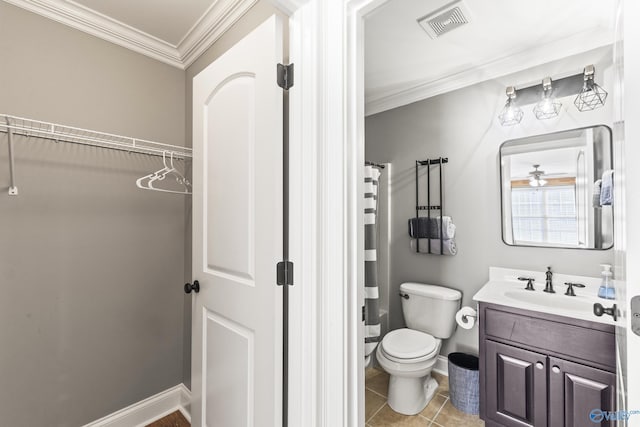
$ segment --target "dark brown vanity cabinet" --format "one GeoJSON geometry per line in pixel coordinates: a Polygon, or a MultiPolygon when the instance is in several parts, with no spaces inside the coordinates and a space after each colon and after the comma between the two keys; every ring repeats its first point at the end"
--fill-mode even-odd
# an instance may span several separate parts
{"type": "Polygon", "coordinates": [[[590,420],[591,410],[615,411],[615,331],[613,326],[488,304],[480,303],[480,415],[488,427],[583,427],[591,425],[613,426],[613,422],[603,420],[596,424],[590,420]]]}

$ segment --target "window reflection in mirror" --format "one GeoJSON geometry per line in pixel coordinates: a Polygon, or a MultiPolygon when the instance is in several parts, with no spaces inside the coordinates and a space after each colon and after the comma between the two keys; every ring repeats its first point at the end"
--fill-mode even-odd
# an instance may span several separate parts
{"type": "Polygon", "coordinates": [[[507,245],[597,249],[610,249],[613,245],[613,183],[611,130],[605,125],[596,126],[506,141],[500,148],[501,171],[502,233],[503,240],[507,245]]]}

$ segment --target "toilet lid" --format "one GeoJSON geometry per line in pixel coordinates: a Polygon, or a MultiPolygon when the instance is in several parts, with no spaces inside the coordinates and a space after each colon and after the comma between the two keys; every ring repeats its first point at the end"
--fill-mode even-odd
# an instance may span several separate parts
{"type": "Polygon", "coordinates": [[[382,341],[383,350],[389,355],[401,359],[413,359],[423,357],[436,351],[438,342],[432,335],[415,330],[405,328],[392,331],[385,335],[382,341]]]}

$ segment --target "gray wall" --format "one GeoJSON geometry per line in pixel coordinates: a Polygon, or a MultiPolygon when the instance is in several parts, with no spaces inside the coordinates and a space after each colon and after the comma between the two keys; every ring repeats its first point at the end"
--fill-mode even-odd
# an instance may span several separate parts
{"type": "MultiPolygon", "coordinates": [[[[186,88],[185,92],[186,114],[186,130],[185,139],[187,146],[192,146],[192,120],[193,78],[200,72],[273,14],[281,15],[286,26],[287,18],[267,0],[259,0],[252,8],[225,33],[186,70],[186,88]]],[[[184,334],[185,339],[184,356],[183,382],[190,387],[191,379],[191,298],[187,296],[184,300],[184,334]]],[[[190,281],[192,276],[191,269],[191,205],[190,200],[184,205],[187,211],[185,255],[185,280],[190,281]]]]}
{"type": "MultiPolygon", "coordinates": [[[[16,170],[20,196],[8,197],[7,134],[0,134],[0,284],[3,293],[0,299],[0,412],[3,424],[18,427],[82,425],[182,382],[183,334],[183,294],[185,219],[184,197],[136,189],[135,179],[160,167],[160,160],[147,156],[20,137],[16,140],[16,170]]],[[[180,145],[183,145],[185,124],[184,72],[0,1],[0,112],[180,145]]]]}
{"type": "MultiPolygon", "coordinates": [[[[404,326],[398,289],[401,282],[414,281],[442,285],[461,290],[463,294],[463,305],[473,305],[472,296],[487,282],[490,265],[543,271],[547,265],[562,273],[598,276],[601,262],[613,264],[613,251],[596,251],[511,247],[501,242],[499,165],[498,150],[501,143],[509,139],[596,124],[612,125],[612,102],[601,109],[586,113],[579,113],[573,105],[573,98],[563,98],[563,112],[559,118],[545,122],[536,120],[531,111],[533,106],[523,108],[526,116],[518,127],[500,127],[496,118],[506,99],[505,90],[506,85],[526,86],[538,83],[546,76],[565,76],[582,72],[584,65],[596,64],[597,79],[607,89],[612,89],[612,54],[610,49],[604,48],[495,80],[489,81],[371,116],[366,118],[366,158],[371,161],[392,163],[390,180],[391,196],[390,269],[390,328],[395,329],[404,326]],[[452,216],[457,227],[458,254],[454,257],[418,254],[410,250],[407,232],[407,220],[415,215],[415,199],[414,160],[448,156],[449,161],[444,170],[445,215],[452,216]]],[[[477,351],[477,328],[469,331],[458,328],[454,336],[443,346],[442,355],[454,351],[477,351]]]]}

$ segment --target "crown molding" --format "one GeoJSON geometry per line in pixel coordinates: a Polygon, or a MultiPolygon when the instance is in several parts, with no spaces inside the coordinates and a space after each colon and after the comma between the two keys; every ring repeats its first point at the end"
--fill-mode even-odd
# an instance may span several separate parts
{"type": "Polygon", "coordinates": [[[365,116],[376,114],[479,83],[522,71],[536,66],[558,60],[597,48],[613,44],[611,32],[601,28],[597,28],[591,31],[579,33],[564,39],[524,51],[517,52],[472,68],[467,69],[457,73],[423,81],[410,87],[398,87],[373,91],[366,96],[365,109],[365,116]]]}
{"type": "Polygon", "coordinates": [[[251,8],[259,0],[219,0],[214,2],[198,21],[178,44],[177,48],[183,68],[187,68],[217,40],[251,8]]]}
{"type": "Polygon", "coordinates": [[[155,37],[128,25],[69,0],[3,0],[8,3],[131,50],[180,69],[185,69],[190,65],[243,15],[255,4],[258,0],[218,0],[208,9],[177,46],[155,37]]]}

